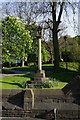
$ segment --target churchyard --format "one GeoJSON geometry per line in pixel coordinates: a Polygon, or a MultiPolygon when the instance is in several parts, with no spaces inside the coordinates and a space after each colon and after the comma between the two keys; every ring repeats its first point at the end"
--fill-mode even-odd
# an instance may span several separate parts
{"type": "MultiPolygon", "coordinates": [[[[0,77],[0,81],[2,81],[2,85],[2,89],[26,89],[24,88],[28,89],[25,85],[26,81],[30,80],[34,78],[34,72],[36,72],[38,68],[38,66],[36,65],[34,66],[28,66],[22,67],[18,66],[20,67],[15,67],[5,68],[5,70],[3,68],[2,73],[2,75],[7,74],[14,74],[14,73],[7,70],[6,69],[8,69],[20,71],[24,71],[27,73],[25,74],[13,76],[6,76],[2,77],[2,80],[1,79],[0,77]],[[32,74],[29,72],[33,72],[32,74]]],[[[68,61],[68,69],[66,72],[65,66],[65,62],[61,62],[60,65],[60,72],[56,73],[55,74],[53,64],[43,64],[42,68],[46,71],[46,77],[48,77],[53,80],[55,80],[54,82],[58,85],[54,85],[48,88],[49,90],[50,88],[57,89],[62,89],[68,82],[72,81],[74,77],[79,73],[77,73],[78,71],[78,64],[76,63],[71,62],[69,63],[68,61]]]]}
{"type": "Polygon", "coordinates": [[[25,2],[16,2],[9,1],[11,2],[5,2],[1,3],[2,13],[2,18],[0,18],[2,30],[2,39],[0,39],[0,53],[2,53],[2,56],[0,56],[0,88],[1,90],[0,97],[2,97],[2,108],[2,112],[1,116],[3,120],[11,119],[9,120],[16,120],[20,119],[27,120],[64,120],[80,120],[80,35],[78,31],[79,29],[79,24],[77,20],[78,16],[78,10],[80,5],[76,2],[51,1],[45,2],[44,1],[40,2],[25,1],[25,2]]]}

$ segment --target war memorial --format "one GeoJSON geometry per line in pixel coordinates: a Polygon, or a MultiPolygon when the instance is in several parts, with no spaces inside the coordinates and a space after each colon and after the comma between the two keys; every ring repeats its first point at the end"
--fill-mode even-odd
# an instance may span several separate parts
{"type": "MultiPolygon", "coordinates": [[[[74,78],[73,82],[68,83],[63,89],[33,89],[31,88],[22,90],[14,89],[3,89],[2,92],[2,120],[80,120],[80,75],[79,75],[74,78]]],[[[41,38],[39,38],[39,42],[38,59],[38,71],[35,73],[34,78],[34,79],[26,83],[30,86],[29,87],[37,85],[37,86],[42,84],[44,81],[48,81],[49,79],[50,78],[46,78],[45,73],[46,72],[42,70],[41,55],[41,38]]]]}

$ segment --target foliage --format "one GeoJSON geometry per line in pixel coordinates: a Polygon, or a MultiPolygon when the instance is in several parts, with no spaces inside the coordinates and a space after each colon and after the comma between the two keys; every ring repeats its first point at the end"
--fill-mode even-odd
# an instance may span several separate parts
{"type": "Polygon", "coordinates": [[[80,63],[80,45],[76,44],[75,43],[71,49],[71,56],[73,59],[73,61],[80,63]]]}
{"type": "Polygon", "coordinates": [[[54,79],[50,78],[49,77],[50,80],[43,83],[42,88],[52,88],[58,86],[58,81],[56,81],[55,77],[54,79]]]}
{"type": "MultiPolygon", "coordinates": [[[[35,66],[31,66],[19,67],[11,67],[7,69],[11,69],[21,71],[37,71],[38,67],[36,64],[35,66]]],[[[76,62],[67,62],[68,66],[68,70],[71,71],[76,71],[77,72],[78,67],[78,63],[76,62]]],[[[54,70],[54,65],[52,64],[43,64],[42,67],[43,70],[53,72],[54,70]]],[[[61,67],[60,72],[65,72],[65,67],[66,69],[65,62],[60,62],[60,69],[61,67]]],[[[52,74],[52,73],[51,72],[51,74],[52,74]]],[[[55,74],[55,73],[54,72],[54,74],[55,74]]],[[[63,78],[63,75],[62,76],[63,78]]]]}
{"type": "MultiPolygon", "coordinates": [[[[37,64],[38,60],[38,41],[39,39],[36,34],[37,34],[37,30],[38,26],[34,24],[30,25],[25,25],[25,28],[29,30],[33,41],[32,46],[31,54],[29,54],[28,58],[28,62],[36,62],[37,64]]],[[[42,62],[46,62],[50,60],[50,55],[48,51],[46,49],[45,42],[42,41],[42,62]]]]}
{"type": "Polygon", "coordinates": [[[53,53],[54,55],[53,48],[53,42],[54,41],[50,40],[45,42],[46,44],[46,48],[50,55],[50,61],[53,65],[54,58],[53,53]]]}
{"type": "MultiPolygon", "coordinates": [[[[75,16],[77,12],[76,11],[77,6],[78,8],[78,3],[70,3],[69,1],[67,2],[62,2],[56,1],[58,2],[32,2],[34,3],[28,2],[30,3],[26,2],[22,2],[18,3],[19,2],[15,3],[16,4],[10,2],[6,4],[4,3],[3,5],[5,9],[3,9],[3,16],[4,14],[8,14],[8,15],[12,13],[13,14],[17,13],[16,14],[18,17],[23,18],[25,19],[26,23],[33,24],[31,23],[36,23],[40,24],[38,23],[40,20],[41,24],[45,24],[46,28],[51,32],[52,32],[51,37],[53,37],[54,47],[53,45],[54,49],[54,60],[55,68],[57,69],[59,66],[59,52],[58,48],[59,50],[58,39],[58,32],[65,29],[62,28],[64,27],[60,28],[61,23],[63,23],[64,21],[69,20],[69,23],[72,24],[72,22],[76,23],[75,20],[76,22],[76,18],[75,16]],[[67,19],[65,18],[70,17],[72,16],[68,13],[74,14],[72,15],[73,19],[70,20],[69,18],[67,19]],[[64,17],[63,22],[62,22],[61,18],[62,16],[64,10],[64,17]],[[10,9],[12,6],[13,8],[11,12],[10,9]],[[14,5],[16,7],[13,7],[14,5]],[[17,7],[18,9],[15,8],[17,7]],[[72,9],[69,9],[70,8],[72,9]],[[45,22],[42,22],[43,21],[45,22]]],[[[64,24],[66,25],[66,21],[64,24]]],[[[75,23],[74,26],[76,26],[75,23]]],[[[46,37],[48,37],[47,35],[46,37]]],[[[68,25],[69,27],[69,24],[68,25]]]]}
{"type": "Polygon", "coordinates": [[[15,16],[9,16],[5,18],[3,18],[2,23],[2,29],[3,45],[2,51],[3,53],[3,60],[2,58],[3,63],[6,62],[14,62],[16,59],[21,61],[22,59],[22,61],[27,60],[28,53],[29,53],[31,48],[32,48],[31,44],[32,42],[30,34],[28,30],[25,30],[25,28],[24,21],[22,19],[14,17],[15,16]]]}
{"type": "Polygon", "coordinates": [[[62,57],[64,61],[72,61],[79,62],[80,60],[80,56],[79,58],[80,54],[79,55],[80,51],[80,37],[78,36],[76,36],[72,38],[68,36],[67,37],[66,41],[64,41],[64,37],[62,37],[59,39],[60,43],[60,51],[62,55],[61,57],[62,57]]]}
{"type": "Polygon", "coordinates": [[[48,51],[47,49],[46,51],[45,42],[42,42],[42,62],[46,62],[45,63],[49,61],[50,59],[50,53],[48,51]]]}
{"type": "Polygon", "coordinates": [[[29,30],[33,41],[32,44],[32,48],[31,52],[28,57],[28,62],[33,62],[37,63],[38,59],[38,40],[36,36],[36,31],[37,33],[36,29],[38,26],[33,24],[31,25],[25,25],[25,28],[29,30]]]}
{"type": "Polygon", "coordinates": [[[67,38],[65,42],[64,38],[65,36],[61,36],[59,39],[59,48],[60,52],[65,51],[65,45],[66,43],[66,47],[70,45],[72,45],[73,41],[73,40],[70,36],[66,35],[66,38],[67,38]]]}
{"type": "Polygon", "coordinates": [[[68,50],[69,51],[62,51],[62,58],[65,62],[69,62],[73,60],[70,58],[70,53],[72,53],[68,50]]]}

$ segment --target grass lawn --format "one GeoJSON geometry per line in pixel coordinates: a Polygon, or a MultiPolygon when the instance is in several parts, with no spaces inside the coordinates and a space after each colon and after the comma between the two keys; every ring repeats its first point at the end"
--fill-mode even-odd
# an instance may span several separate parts
{"type": "Polygon", "coordinates": [[[30,75],[26,74],[28,75],[23,75],[13,76],[3,77],[2,79],[0,78],[0,90],[1,88],[2,87],[2,89],[22,89],[24,86],[24,82],[25,84],[28,79],[29,81],[32,76],[33,78],[33,75],[28,74],[30,75]],[[1,83],[1,82],[2,82],[2,83],[1,83]],[[2,86],[1,85],[2,84],[2,86]]]}
{"type": "MultiPolygon", "coordinates": [[[[14,76],[2,77],[4,78],[0,79],[0,90],[2,86],[2,89],[23,89],[24,87],[24,83],[27,83],[25,82],[29,80],[34,77],[32,76],[34,75],[29,74],[23,75],[14,76]],[[1,83],[2,81],[2,85],[1,87],[1,83]]],[[[64,87],[64,86],[68,83],[64,82],[57,81],[57,85],[54,86],[53,89],[60,89],[64,87]]],[[[49,77],[49,74],[48,75],[49,77]]]]}
{"type": "MultiPolygon", "coordinates": [[[[49,77],[53,79],[54,77],[57,81],[58,85],[53,87],[53,89],[60,89],[64,87],[68,82],[72,81],[76,74],[77,74],[78,64],[76,63],[68,63],[68,71],[66,71],[65,67],[65,63],[61,62],[60,65],[60,72],[56,73],[54,72],[54,68],[52,64],[44,64],[43,66],[43,70],[47,71],[46,72],[46,77],[49,77]]],[[[0,83],[2,81],[2,89],[23,89],[24,85],[24,82],[25,84],[27,80],[29,80],[35,76],[31,74],[24,74],[26,75],[22,75],[7,77],[3,77],[2,80],[0,79],[0,83]]],[[[37,66],[27,66],[23,67],[11,67],[10,69],[18,70],[23,71],[35,71],[37,70],[37,66]]],[[[3,73],[5,72],[4,70],[3,73]]]]}
{"type": "Polygon", "coordinates": [[[68,82],[72,81],[76,74],[77,73],[70,72],[72,73],[68,72],[61,72],[57,73],[46,73],[46,77],[55,78],[55,79],[60,81],[63,82],[68,82]]]}
{"type": "Polygon", "coordinates": [[[2,74],[13,74],[15,72],[8,71],[3,69],[2,72],[2,74]]]}
{"type": "MultiPolygon", "coordinates": [[[[31,66],[19,67],[11,67],[7,69],[10,69],[22,71],[37,71],[38,67],[36,64],[35,66],[31,66]]],[[[72,62],[67,62],[68,66],[68,70],[73,71],[77,71],[78,67],[78,63],[72,62]]],[[[42,67],[43,70],[48,71],[54,71],[54,65],[52,64],[43,64],[42,67]]],[[[60,62],[60,71],[65,71],[66,66],[65,62],[60,62]]]]}

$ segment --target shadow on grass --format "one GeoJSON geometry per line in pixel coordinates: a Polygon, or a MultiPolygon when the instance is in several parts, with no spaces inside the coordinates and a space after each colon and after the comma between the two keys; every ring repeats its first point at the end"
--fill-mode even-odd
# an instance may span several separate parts
{"type": "MultiPolygon", "coordinates": [[[[78,73],[75,71],[67,70],[64,68],[59,68],[59,71],[57,72],[53,71],[55,70],[50,71],[46,71],[46,77],[48,77],[54,79],[54,78],[59,81],[64,82],[71,82],[73,79],[78,73]]],[[[34,78],[34,75],[29,73],[28,73],[24,75],[20,75],[20,77],[26,77],[32,79],[34,78]]],[[[53,68],[55,67],[51,66],[49,67],[53,67],[53,68]]],[[[46,67],[45,65],[44,67],[46,67]]],[[[47,65],[47,67],[48,67],[48,66],[47,65]]]]}
{"type": "MultiPolygon", "coordinates": [[[[47,71],[46,72],[46,77],[54,78],[59,81],[64,82],[71,82],[73,79],[77,74],[77,69],[76,71],[68,69],[69,70],[67,70],[61,66],[58,71],[59,72],[55,72],[55,69],[53,65],[48,65],[50,64],[46,65],[47,64],[43,65],[43,70],[47,71]]],[[[37,69],[38,71],[37,66],[25,66],[27,67],[23,67],[11,68],[13,69],[23,71],[37,71],[37,69]]],[[[34,75],[29,73],[26,74],[17,76],[18,77],[23,77],[33,79],[34,77],[34,75]]],[[[19,84],[21,88],[21,84],[18,83],[10,83],[15,85],[16,84],[19,86],[19,84]]]]}
{"type": "Polygon", "coordinates": [[[19,83],[14,83],[6,82],[2,81],[2,83],[10,84],[11,85],[16,85],[21,88],[25,88],[19,83]]]}
{"type": "Polygon", "coordinates": [[[14,74],[16,73],[6,70],[2,69],[2,74],[14,74]]]}
{"type": "Polygon", "coordinates": [[[38,67],[37,65],[35,66],[29,66],[21,67],[11,68],[12,70],[25,71],[37,71],[38,67]]]}
{"type": "Polygon", "coordinates": [[[69,70],[64,69],[66,68],[62,68],[60,67],[58,71],[59,72],[55,72],[54,68],[53,66],[53,71],[52,72],[50,71],[46,71],[46,75],[47,77],[54,78],[59,81],[64,82],[71,82],[73,79],[78,73],[77,71],[69,70]]]}
{"type": "Polygon", "coordinates": [[[28,74],[21,75],[16,76],[18,77],[24,77],[32,79],[34,78],[34,74],[26,73],[28,74]]]}
{"type": "Polygon", "coordinates": [[[74,72],[74,74],[77,70],[76,71],[64,68],[62,67],[63,66],[59,67],[56,71],[54,66],[43,66],[43,68],[42,66],[43,70],[52,72],[56,73],[63,72],[74,72]]]}

